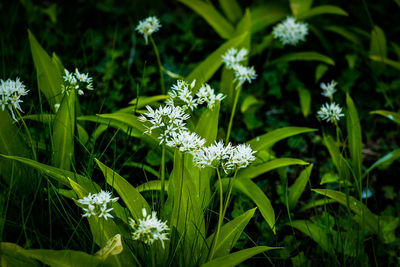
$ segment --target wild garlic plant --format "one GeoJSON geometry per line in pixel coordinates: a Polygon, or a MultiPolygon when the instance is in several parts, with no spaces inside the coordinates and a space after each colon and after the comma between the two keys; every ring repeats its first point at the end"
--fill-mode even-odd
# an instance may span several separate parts
{"type": "Polygon", "coordinates": [[[25,86],[17,76],[16,80],[6,79],[8,80],[0,80],[0,107],[3,112],[6,108],[10,111],[12,118],[17,121],[14,111],[18,114],[23,111],[20,105],[23,102],[21,98],[22,96],[26,96],[30,90],[26,90],[25,86]]]}
{"type": "Polygon", "coordinates": [[[295,46],[300,42],[305,41],[305,39],[308,33],[308,25],[305,23],[300,22],[296,22],[295,18],[290,16],[283,21],[274,27],[272,33],[274,38],[279,40],[283,45],[291,45],[295,46]]]}

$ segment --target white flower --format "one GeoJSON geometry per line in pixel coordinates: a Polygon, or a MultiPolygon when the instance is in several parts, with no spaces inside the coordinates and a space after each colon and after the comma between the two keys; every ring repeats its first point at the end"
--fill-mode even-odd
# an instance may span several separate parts
{"type": "Polygon", "coordinates": [[[328,122],[330,122],[334,123],[337,121],[339,121],[340,117],[344,116],[343,112],[342,114],[342,108],[337,104],[334,103],[334,102],[330,104],[328,103],[327,102],[324,106],[323,104],[321,108],[317,113],[319,118],[328,122]]]}
{"type": "Polygon", "coordinates": [[[322,95],[331,99],[333,98],[333,95],[336,91],[335,86],[336,88],[337,82],[333,80],[332,79],[331,83],[326,83],[328,84],[322,83],[320,85],[321,90],[322,88],[322,95]]]}
{"type": "Polygon", "coordinates": [[[283,44],[284,45],[288,44],[292,45],[296,45],[301,41],[305,41],[305,38],[308,33],[308,26],[306,23],[296,22],[294,18],[292,17],[287,17],[284,21],[274,27],[273,31],[273,35],[275,39],[279,39],[283,44]]]}
{"type": "MultiPolygon", "coordinates": [[[[193,161],[195,165],[201,168],[209,167],[213,168],[217,168],[222,165],[224,167],[224,162],[229,158],[232,152],[232,146],[229,142],[227,146],[224,145],[223,141],[218,141],[220,142],[215,141],[215,143],[207,147],[203,147],[193,153],[193,161]]],[[[227,172],[229,169],[224,170],[227,172]]]]}
{"type": "Polygon", "coordinates": [[[152,33],[157,32],[161,26],[161,25],[158,19],[154,16],[153,17],[149,17],[139,22],[138,27],[137,25],[136,30],[144,36],[146,45],[148,44],[148,36],[152,35],[152,33]]]}
{"type": "Polygon", "coordinates": [[[60,107],[60,104],[59,103],[55,103],[57,104],[54,104],[54,108],[55,112],[59,112],[58,111],[60,107]]]}
{"type": "Polygon", "coordinates": [[[134,219],[130,218],[130,226],[133,230],[132,239],[141,241],[148,245],[152,245],[155,241],[160,240],[164,249],[164,241],[168,239],[168,233],[169,229],[168,225],[157,218],[155,210],[151,215],[147,215],[146,209],[143,207],[142,213],[144,218],[139,220],[138,224],[134,219]]]}
{"type": "Polygon", "coordinates": [[[176,132],[172,132],[171,139],[166,140],[166,144],[171,147],[176,147],[182,152],[191,152],[196,151],[202,147],[205,143],[205,139],[201,138],[200,136],[193,132],[192,133],[186,130],[176,132]]]}
{"type": "Polygon", "coordinates": [[[78,69],[76,68],[74,73],[69,72],[67,69],[63,69],[65,73],[63,77],[64,83],[61,87],[63,95],[65,92],[68,96],[71,90],[77,90],[78,94],[80,95],[84,95],[84,91],[81,89],[85,88],[88,90],[93,90],[92,78],[91,77],[90,78],[88,73],[84,74],[85,73],[80,73],[78,69]]]}
{"type": "Polygon", "coordinates": [[[30,91],[26,90],[25,85],[21,82],[19,78],[17,77],[15,81],[10,79],[6,80],[7,81],[1,80],[0,81],[0,103],[1,109],[4,111],[7,107],[10,111],[13,119],[17,120],[14,113],[14,110],[18,110],[22,112],[23,112],[20,103],[22,103],[21,96],[25,96],[30,91]]]}
{"type": "Polygon", "coordinates": [[[214,106],[216,101],[220,101],[220,102],[226,97],[221,93],[220,93],[216,95],[214,91],[208,84],[204,84],[204,85],[200,87],[199,91],[196,93],[198,104],[200,104],[207,103],[207,107],[211,110],[214,106]]]}
{"type": "Polygon", "coordinates": [[[107,206],[113,202],[115,202],[119,199],[118,197],[112,198],[110,192],[101,190],[98,194],[93,194],[89,193],[89,195],[81,199],[77,200],[77,202],[83,205],[87,205],[87,207],[82,209],[86,212],[81,216],[86,217],[96,216],[100,218],[102,217],[107,220],[109,218],[113,218],[113,216],[108,213],[114,209],[107,206]]]}
{"type": "Polygon", "coordinates": [[[233,68],[241,62],[245,60],[248,53],[247,49],[243,48],[242,49],[238,51],[238,50],[234,48],[230,48],[222,57],[223,62],[228,70],[233,68]]]}
{"type": "Polygon", "coordinates": [[[246,144],[240,144],[235,147],[234,147],[230,156],[226,164],[226,168],[229,169],[233,169],[246,168],[249,164],[255,160],[255,158],[253,154],[257,152],[251,149],[250,145],[246,144]]]}
{"type": "Polygon", "coordinates": [[[248,67],[241,65],[235,65],[234,68],[235,81],[239,81],[238,82],[237,88],[238,87],[242,85],[247,81],[247,82],[251,83],[252,80],[256,79],[257,75],[255,71],[253,65],[252,67],[248,67]]]}

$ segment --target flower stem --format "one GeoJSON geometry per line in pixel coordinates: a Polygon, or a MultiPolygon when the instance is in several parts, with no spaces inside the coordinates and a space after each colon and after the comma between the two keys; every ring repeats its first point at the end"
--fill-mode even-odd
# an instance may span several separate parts
{"type": "Polygon", "coordinates": [[[223,189],[221,176],[219,170],[219,168],[217,168],[217,173],[219,184],[220,198],[219,217],[218,221],[217,228],[215,235],[214,241],[212,245],[211,252],[209,256],[209,260],[211,260],[213,257],[215,252],[215,248],[218,241],[218,237],[220,232],[220,230],[223,220],[223,189]]]}
{"type": "Polygon", "coordinates": [[[152,44],[154,51],[156,55],[158,66],[159,67],[160,81],[162,92],[162,94],[165,94],[165,88],[163,72],[163,68],[161,62],[159,51],[156,45],[154,40],[150,34],[150,40],[152,44]]]}
{"type": "Polygon", "coordinates": [[[231,133],[231,130],[235,113],[239,97],[241,91],[241,87],[237,87],[239,88],[236,88],[236,93],[234,101],[232,108],[230,119],[227,132],[225,143],[226,145],[229,142],[229,138],[231,133]]]}
{"type": "Polygon", "coordinates": [[[37,158],[35,150],[33,144],[33,140],[29,130],[25,122],[20,113],[17,109],[15,109],[18,115],[18,116],[22,123],[28,136],[31,146],[33,156],[34,160],[38,161],[37,160],[37,158]]]}
{"type": "Polygon", "coordinates": [[[164,201],[165,183],[165,144],[163,144],[162,147],[162,151],[161,168],[161,190],[160,195],[161,203],[161,207],[162,209],[164,205],[164,201]]]}
{"type": "Polygon", "coordinates": [[[233,176],[232,180],[229,185],[228,194],[226,199],[225,204],[222,215],[223,219],[224,218],[229,204],[230,198],[232,191],[235,180],[237,173],[238,170],[236,169],[234,174],[234,178],[233,176]]]}

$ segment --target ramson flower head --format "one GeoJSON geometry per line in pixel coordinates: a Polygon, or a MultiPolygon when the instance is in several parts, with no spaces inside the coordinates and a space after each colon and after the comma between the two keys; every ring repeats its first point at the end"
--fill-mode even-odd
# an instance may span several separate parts
{"type": "Polygon", "coordinates": [[[279,39],[284,45],[290,44],[288,45],[296,45],[301,41],[305,41],[305,38],[308,33],[308,26],[306,23],[296,22],[294,17],[287,17],[284,21],[279,24],[275,26],[272,33],[275,39],[279,39]]]}
{"type": "Polygon", "coordinates": [[[222,57],[224,63],[227,69],[232,69],[241,62],[245,60],[246,60],[248,52],[247,49],[243,48],[238,51],[238,50],[234,48],[230,48],[222,57]]]}
{"type": "Polygon", "coordinates": [[[249,83],[251,83],[251,81],[257,78],[257,75],[253,66],[251,67],[249,67],[241,65],[235,65],[233,69],[234,69],[234,72],[235,80],[233,80],[238,82],[237,87],[241,86],[242,85],[247,81],[249,83]]]}
{"type": "Polygon", "coordinates": [[[80,73],[78,69],[76,67],[75,72],[70,72],[66,69],[65,68],[65,73],[63,77],[64,84],[61,87],[63,95],[65,92],[68,96],[71,90],[75,90],[77,91],[79,95],[84,95],[84,93],[83,89],[92,90],[93,90],[92,78],[91,77],[90,78],[88,73],[80,73]]]}
{"type": "Polygon", "coordinates": [[[155,241],[160,240],[163,248],[164,248],[164,241],[169,239],[168,236],[169,228],[166,222],[163,222],[157,218],[155,210],[151,215],[147,215],[147,212],[145,208],[143,208],[142,213],[143,215],[143,219],[141,219],[137,222],[131,218],[129,224],[133,230],[132,235],[132,240],[139,240],[143,242],[148,245],[152,245],[155,241]]]}
{"type": "Polygon", "coordinates": [[[240,144],[236,146],[235,146],[226,164],[227,168],[234,169],[246,168],[247,166],[255,160],[255,156],[253,154],[257,151],[253,151],[250,146],[251,145],[245,144],[240,144]]]}
{"type": "Polygon", "coordinates": [[[317,113],[319,118],[328,122],[330,122],[334,123],[337,121],[339,121],[340,117],[343,117],[344,115],[342,112],[342,108],[338,105],[333,102],[331,103],[326,103],[324,106],[323,104],[321,108],[317,113]]]}
{"type": "Polygon", "coordinates": [[[78,200],[77,202],[83,205],[86,205],[86,207],[82,209],[86,212],[81,216],[85,217],[89,217],[94,216],[101,218],[102,217],[107,220],[109,218],[113,218],[113,217],[109,212],[113,210],[114,209],[108,206],[110,206],[112,202],[116,202],[119,198],[118,197],[112,198],[111,193],[103,190],[96,194],[93,194],[89,193],[89,195],[83,198],[78,200]]]}
{"type": "Polygon", "coordinates": [[[321,90],[322,88],[322,92],[321,94],[326,97],[330,98],[332,101],[333,97],[333,96],[336,91],[335,86],[336,88],[337,82],[333,80],[332,79],[331,83],[326,83],[328,84],[322,83],[320,85],[321,90]]]}
{"type": "Polygon", "coordinates": [[[17,120],[14,113],[14,109],[23,112],[20,105],[23,101],[21,100],[21,96],[26,96],[29,91],[25,89],[25,85],[24,85],[17,76],[16,80],[7,79],[6,81],[0,79],[0,108],[4,111],[7,107],[11,113],[13,120],[17,120]]]}
{"type": "Polygon", "coordinates": [[[170,137],[166,142],[167,146],[174,147],[178,148],[181,152],[191,152],[199,150],[204,144],[205,144],[206,140],[195,133],[194,132],[190,132],[186,130],[181,130],[183,131],[173,132],[172,133],[170,137]]]}
{"type": "Polygon", "coordinates": [[[138,27],[137,25],[136,30],[144,36],[146,45],[148,44],[148,37],[153,34],[153,33],[158,31],[161,26],[161,25],[157,17],[153,16],[151,16],[139,22],[138,27]]]}

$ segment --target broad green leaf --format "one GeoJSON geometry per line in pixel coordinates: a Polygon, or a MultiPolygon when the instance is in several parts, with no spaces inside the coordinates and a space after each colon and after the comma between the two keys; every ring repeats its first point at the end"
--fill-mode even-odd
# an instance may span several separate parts
{"type": "Polygon", "coordinates": [[[296,180],[294,184],[289,188],[289,193],[288,200],[289,208],[292,209],[295,207],[307,184],[309,180],[313,166],[314,165],[311,165],[301,172],[299,176],[296,180]]]}
{"type": "Polygon", "coordinates": [[[146,165],[142,163],[130,161],[123,163],[124,168],[126,166],[138,168],[142,169],[145,172],[151,173],[152,174],[158,178],[160,178],[160,173],[148,165],[146,165]]]}
{"type": "Polygon", "coordinates": [[[134,219],[137,220],[142,219],[143,215],[142,214],[142,209],[145,208],[148,214],[151,214],[151,210],[146,200],[142,196],[136,188],[131,185],[131,184],[118,174],[111,169],[106,166],[98,160],[94,159],[100,168],[104,175],[108,184],[114,188],[118,193],[124,202],[131,213],[134,219]]]}
{"type": "Polygon", "coordinates": [[[1,254],[0,261],[0,265],[2,266],[9,267],[7,266],[14,267],[20,266],[29,267],[37,267],[41,266],[38,262],[30,257],[23,254],[22,251],[25,250],[21,247],[13,243],[4,242],[0,242],[0,250],[1,254]]]}
{"type": "Polygon", "coordinates": [[[323,199],[314,200],[301,207],[299,211],[302,212],[309,209],[320,206],[323,206],[329,204],[334,203],[337,201],[332,199],[325,199],[327,198],[323,199]]]}
{"type": "Polygon", "coordinates": [[[378,160],[373,164],[364,172],[363,177],[364,177],[369,174],[372,170],[380,166],[385,165],[391,164],[394,161],[400,158],[400,148],[397,149],[389,153],[378,160]]]}
{"type": "MultiPolygon", "coordinates": [[[[7,110],[4,111],[0,109],[0,154],[25,157],[31,157],[30,153],[19,134],[20,130],[14,123],[7,110]]],[[[15,186],[18,190],[22,190],[24,192],[32,192],[36,187],[37,181],[33,175],[21,164],[4,158],[0,158],[0,175],[10,187],[15,186]]]]}
{"type": "Polygon", "coordinates": [[[339,7],[330,5],[322,5],[314,8],[312,8],[304,12],[300,13],[297,17],[297,19],[303,20],[314,16],[321,15],[329,14],[336,15],[348,16],[348,13],[339,7]]]}
{"type": "Polygon", "coordinates": [[[250,140],[251,141],[247,142],[251,147],[253,150],[258,151],[271,147],[277,142],[284,139],[298,134],[316,131],[318,130],[316,129],[301,127],[284,127],[274,130],[273,130],[263,135],[250,140]]]}
{"type": "Polygon", "coordinates": [[[76,95],[75,90],[71,90],[69,94],[65,94],[62,101],[59,109],[54,119],[53,126],[53,137],[52,135],[53,155],[52,162],[53,166],[61,168],[61,169],[70,170],[74,155],[74,145],[75,123],[75,107],[76,95]]]}
{"type": "Polygon", "coordinates": [[[311,7],[313,2],[313,0],[290,0],[290,7],[292,11],[292,13],[294,17],[298,17],[298,15],[308,11],[311,7]]]}
{"type": "Polygon", "coordinates": [[[394,61],[387,58],[379,57],[381,56],[370,55],[369,58],[375,61],[382,62],[392,67],[398,69],[396,70],[400,70],[400,62],[394,61]]]}
{"type": "Polygon", "coordinates": [[[242,16],[242,11],[239,4],[238,4],[236,0],[219,0],[219,3],[224,14],[230,21],[230,22],[234,23],[238,21],[242,16]]]}
{"type": "Polygon", "coordinates": [[[345,27],[342,27],[334,25],[329,25],[331,26],[324,27],[325,30],[333,32],[340,35],[346,39],[357,45],[362,45],[362,43],[358,36],[354,33],[350,31],[345,27]]]}
{"type": "Polygon", "coordinates": [[[318,61],[323,62],[330,65],[335,65],[335,62],[331,58],[316,52],[295,52],[293,53],[289,53],[274,60],[269,63],[269,65],[272,65],[285,62],[296,61],[318,61]]]}
{"type": "Polygon", "coordinates": [[[319,245],[328,253],[333,255],[334,253],[334,249],[332,240],[330,239],[326,229],[321,227],[318,225],[308,221],[302,220],[296,220],[298,221],[293,221],[289,224],[287,225],[294,227],[308,236],[312,239],[319,245]]]}
{"type": "MultiPolygon", "coordinates": [[[[147,182],[140,185],[135,188],[140,192],[149,191],[155,190],[153,191],[160,191],[161,189],[161,181],[159,180],[153,180],[148,182],[147,182]]],[[[165,183],[165,189],[168,190],[168,180],[166,180],[165,183]]]]}
{"type": "Polygon", "coordinates": [[[250,9],[252,21],[252,33],[255,33],[264,29],[270,25],[271,25],[281,20],[287,16],[286,8],[281,5],[279,5],[271,3],[272,4],[264,4],[250,9]]]}
{"type": "MultiPolygon", "coordinates": [[[[241,235],[241,234],[248,223],[253,216],[256,208],[247,211],[238,217],[228,222],[221,227],[219,236],[217,244],[215,245],[215,249],[214,258],[222,257],[228,254],[231,250],[241,235]]],[[[207,238],[207,243],[210,248],[215,236],[214,232],[212,235],[207,238]]]]}
{"type": "Polygon", "coordinates": [[[357,179],[361,179],[362,165],[362,140],[361,127],[359,119],[357,110],[351,97],[347,93],[346,98],[347,110],[346,119],[348,139],[349,149],[352,165],[353,171],[357,179]]]}
{"type": "Polygon", "coordinates": [[[309,90],[304,88],[298,88],[298,92],[299,96],[301,109],[304,117],[306,117],[309,115],[311,108],[311,94],[309,90]]]}
{"type": "Polygon", "coordinates": [[[239,171],[237,175],[238,178],[246,178],[248,179],[255,178],[262,174],[278,168],[284,167],[292,165],[306,165],[310,164],[300,159],[288,158],[279,158],[257,165],[251,165],[248,167],[239,171]]]}
{"type": "MultiPolygon", "coordinates": [[[[382,58],[386,58],[387,56],[387,47],[385,34],[383,30],[379,27],[375,25],[371,33],[370,52],[370,56],[376,56],[382,58]]],[[[385,62],[382,63],[378,61],[379,62],[371,62],[371,66],[374,72],[378,75],[383,72],[385,66],[384,65],[385,62]]]]}
{"type": "Polygon", "coordinates": [[[222,267],[220,266],[229,267],[233,267],[252,257],[257,254],[270,250],[275,249],[281,249],[277,247],[257,246],[259,247],[248,248],[250,249],[244,249],[234,253],[232,253],[226,256],[220,257],[204,264],[200,266],[203,267],[222,267]]]}
{"type": "Polygon", "coordinates": [[[40,163],[36,161],[26,158],[15,156],[8,156],[0,154],[1,157],[6,158],[20,162],[34,168],[43,174],[48,176],[58,182],[69,187],[71,185],[67,178],[70,178],[85,188],[85,190],[89,192],[96,193],[100,191],[99,186],[86,177],[73,172],[40,163]]]}
{"type": "Polygon", "coordinates": [[[261,105],[265,102],[263,101],[258,99],[253,95],[247,95],[244,99],[240,108],[240,110],[243,114],[244,113],[250,108],[253,106],[257,105],[261,105]]]}
{"type": "Polygon", "coordinates": [[[317,83],[324,75],[328,70],[329,68],[327,65],[323,64],[318,64],[317,68],[316,66],[315,77],[315,82],[317,83]]]}
{"type": "Polygon", "coordinates": [[[264,193],[252,180],[245,178],[238,178],[232,179],[228,178],[224,178],[222,181],[224,188],[227,189],[230,183],[233,183],[233,189],[234,189],[244,194],[252,200],[256,204],[260,211],[262,215],[272,230],[275,234],[275,214],[273,208],[269,199],[264,193]]]}
{"type": "Polygon", "coordinates": [[[206,2],[197,0],[178,0],[193,10],[198,14],[204,18],[210,25],[222,38],[227,39],[231,38],[234,30],[234,28],[218,11],[210,2],[206,2]]]}
{"type": "Polygon", "coordinates": [[[211,54],[204,60],[186,77],[186,81],[191,82],[196,79],[196,86],[206,83],[214,74],[218,70],[222,64],[222,55],[226,53],[230,48],[239,48],[249,33],[245,33],[241,35],[236,37],[235,37],[230,40],[226,42],[211,54]]]}
{"type": "Polygon", "coordinates": [[[217,101],[212,109],[208,109],[208,108],[202,113],[197,123],[195,130],[195,132],[206,140],[205,146],[209,145],[215,141],[213,140],[216,140],[218,128],[219,114],[220,107],[220,103],[221,102],[217,101]]]}
{"type": "Polygon", "coordinates": [[[323,139],[324,139],[324,143],[327,148],[333,162],[339,174],[340,178],[344,180],[344,181],[348,181],[350,177],[350,172],[346,162],[341,153],[339,147],[336,143],[331,136],[324,136],[323,139]]]}
{"type": "Polygon", "coordinates": [[[370,211],[363,203],[351,196],[349,196],[341,192],[336,191],[328,189],[311,189],[315,192],[333,199],[343,205],[347,207],[351,210],[357,215],[360,216],[360,221],[361,225],[365,224],[367,228],[374,233],[378,235],[380,227],[379,222],[379,217],[370,211]]]}
{"type": "MultiPolygon", "coordinates": [[[[400,124],[400,113],[393,112],[385,110],[378,110],[370,112],[372,114],[377,114],[385,117],[393,121],[398,124],[400,124]]],[[[399,66],[400,68],[400,64],[399,62],[399,66]]]]}
{"type": "Polygon", "coordinates": [[[37,41],[33,34],[28,30],[29,41],[32,55],[35,67],[37,73],[38,85],[39,90],[43,93],[50,104],[50,106],[54,111],[54,104],[61,103],[61,94],[62,74],[59,69],[59,67],[50,57],[37,41]]]}
{"type": "MultiPolygon", "coordinates": [[[[143,96],[139,97],[139,99],[136,98],[130,101],[129,104],[134,105],[136,105],[136,108],[139,109],[156,102],[163,101],[169,98],[171,96],[167,95],[155,95],[157,96],[146,97],[148,96],[143,96]]],[[[133,110],[133,107],[132,108],[133,110]]]]}

